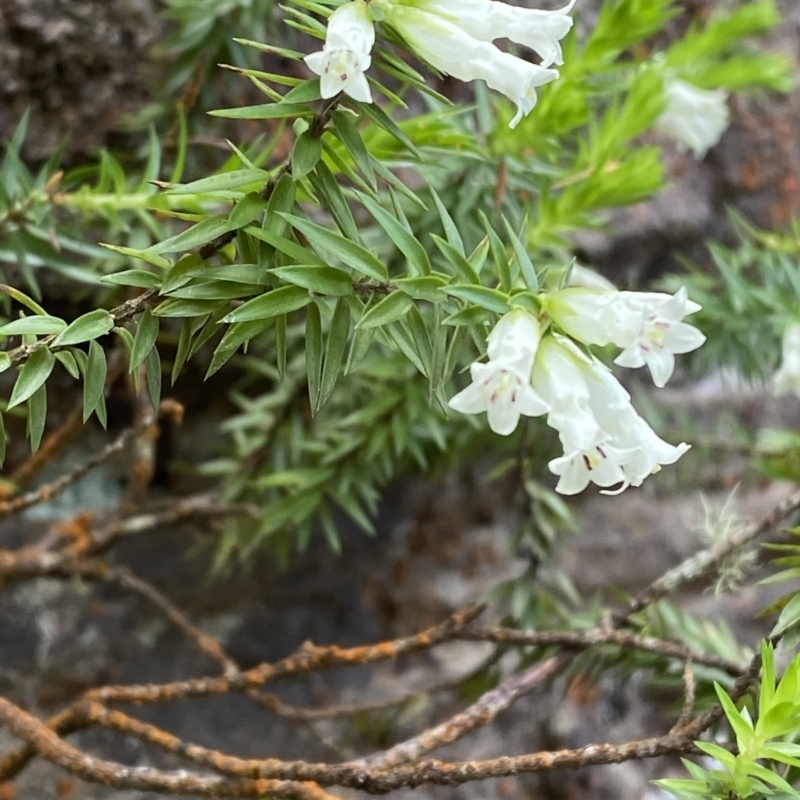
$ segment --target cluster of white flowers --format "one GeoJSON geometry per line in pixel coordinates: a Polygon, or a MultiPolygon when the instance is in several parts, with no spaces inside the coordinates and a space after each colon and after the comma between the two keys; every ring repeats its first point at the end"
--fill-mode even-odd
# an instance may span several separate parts
{"type": "Polygon", "coordinates": [[[519,8],[497,0],[372,0],[369,11],[364,0],[353,0],[337,8],[330,16],[323,49],[304,58],[310,69],[321,78],[321,96],[326,99],[343,91],[359,101],[370,102],[371,96],[364,72],[369,68],[375,36],[372,17],[378,18],[393,28],[415,53],[436,69],[463,81],[484,80],[489,87],[505,95],[517,105],[517,113],[510,123],[512,128],[536,105],[536,88],[556,79],[559,74],[551,65],[563,63],[560,41],[570,29],[573,21],[569,14],[576,0],[559,10],[545,11],[519,8]],[[498,49],[492,42],[505,38],[534,50],[540,56],[541,64],[535,64],[498,49]]]}
{"type": "Polygon", "coordinates": [[[577,345],[615,345],[623,350],[615,362],[624,366],[638,367],[647,364],[657,386],[663,386],[674,370],[674,355],[698,348],[706,339],[697,329],[681,320],[701,307],[689,301],[684,288],[672,296],[659,293],[621,292],[601,289],[569,288],[541,296],[542,321],[528,311],[514,310],[504,316],[488,336],[488,362],[471,364],[472,383],[448,402],[453,409],[466,414],[487,412],[490,428],[503,436],[514,432],[521,416],[547,415],[547,423],[557,431],[565,454],[549,463],[550,470],[560,478],[556,490],[567,495],[580,492],[591,482],[614,494],[630,486],[637,486],[663,465],[674,463],[690,448],[684,443],[674,447],[661,439],[633,407],[630,397],[608,368],[577,345]],[[548,331],[543,335],[542,322],[554,324],[562,332],[548,331]]]}

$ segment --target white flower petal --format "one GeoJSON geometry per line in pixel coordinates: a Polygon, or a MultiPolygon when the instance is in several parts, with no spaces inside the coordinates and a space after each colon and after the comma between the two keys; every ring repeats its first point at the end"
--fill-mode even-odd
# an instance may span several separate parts
{"type": "Polygon", "coordinates": [[[678,322],[668,330],[665,336],[664,344],[672,352],[676,354],[681,354],[693,351],[702,345],[706,340],[706,336],[693,326],[682,322],[678,322]]]}
{"type": "Polygon", "coordinates": [[[536,88],[556,79],[559,71],[533,64],[499,49],[489,41],[472,35],[463,27],[457,4],[448,7],[446,12],[431,4],[421,3],[418,7],[385,2],[378,3],[388,23],[399,32],[417,54],[436,69],[463,81],[484,80],[490,88],[505,95],[517,105],[518,111],[511,124],[511,128],[534,107],[537,98],[536,88]]]}
{"type": "Polygon", "coordinates": [[[697,159],[702,159],[708,150],[717,144],[730,123],[730,114],[727,105],[727,94],[724,90],[707,91],[679,80],[674,80],[667,85],[665,91],[667,104],[665,109],[654,125],[656,130],[676,140],[681,148],[691,149],[697,159]]]}
{"type": "Polygon", "coordinates": [[[665,348],[663,349],[656,349],[645,353],[644,357],[656,387],[663,388],[673,374],[675,363],[674,354],[669,350],[665,348]]]}
{"type": "Polygon", "coordinates": [[[782,350],[782,362],[780,367],[773,377],[773,388],[776,395],[789,394],[800,396],[800,322],[793,322],[788,325],[784,332],[782,350]]]}
{"type": "Polygon", "coordinates": [[[488,404],[488,399],[485,393],[478,385],[473,383],[451,398],[448,402],[449,407],[463,414],[474,414],[481,413],[487,410],[488,404]]]}

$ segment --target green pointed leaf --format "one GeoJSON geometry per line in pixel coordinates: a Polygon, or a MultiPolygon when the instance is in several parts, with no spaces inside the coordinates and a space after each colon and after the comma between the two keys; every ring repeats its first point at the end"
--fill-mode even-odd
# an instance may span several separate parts
{"type": "Polygon", "coordinates": [[[0,290],[19,302],[37,315],[44,316],[48,316],[47,312],[37,303],[31,298],[20,290],[5,284],[0,284],[0,290]]]}
{"type": "Polygon", "coordinates": [[[238,229],[246,226],[258,219],[265,210],[267,206],[267,201],[263,198],[259,192],[250,192],[242,197],[236,204],[229,214],[228,221],[232,229],[238,229]]]}
{"type": "Polygon", "coordinates": [[[129,372],[131,372],[139,366],[144,360],[156,342],[160,327],[160,322],[158,318],[153,316],[148,308],[143,313],[137,327],[132,352],[130,358],[129,372]]]}
{"type": "Polygon", "coordinates": [[[145,270],[131,269],[109,275],[101,276],[100,280],[105,283],[148,289],[159,288],[161,284],[161,279],[153,273],[145,270]]]}
{"type": "Polygon", "coordinates": [[[306,306],[312,300],[306,289],[296,286],[284,286],[270,291],[245,303],[223,318],[223,322],[229,323],[271,318],[297,310],[306,306]]]}
{"type": "Polygon", "coordinates": [[[43,383],[28,399],[28,409],[27,430],[31,443],[32,452],[38,450],[45,427],[47,414],[47,400],[46,387],[43,383]]]}
{"type": "Polygon", "coordinates": [[[299,103],[279,103],[266,104],[225,109],[213,110],[207,113],[212,116],[234,119],[279,119],[293,117],[308,117],[313,116],[314,112],[309,106],[299,103]]]}
{"type": "Polygon", "coordinates": [[[413,305],[413,300],[407,295],[399,291],[395,291],[383,298],[365,313],[356,325],[356,329],[368,329],[378,327],[394,321],[405,315],[413,305]]]}
{"type": "Polygon", "coordinates": [[[190,183],[170,187],[167,193],[171,195],[215,193],[222,191],[231,191],[254,185],[266,183],[270,177],[270,172],[259,168],[246,168],[248,169],[233,170],[197,180],[190,183]]]}
{"type": "Polygon", "coordinates": [[[45,347],[39,347],[30,356],[20,371],[9,401],[8,409],[13,408],[27,400],[42,387],[52,371],[55,361],[53,354],[45,347]]]}
{"type": "Polygon", "coordinates": [[[109,332],[114,326],[114,320],[111,314],[103,309],[96,309],[80,317],[71,323],[54,341],[53,346],[63,346],[72,345],[98,338],[109,332]]]}
{"type": "Polygon", "coordinates": [[[291,162],[292,176],[295,181],[299,181],[315,168],[320,159],[322,152],[322,141],[320,136],[312,135],[307,131],[301,134],[295,141],[291,156],[291,162]]]}
{"type": "Polygon", "coordinates": [[[372,159],[365,145],[351,114],[343,109],[335,109],[332,114],[333,123],[337,134],[360,171],[368,181],[373,189],[377,188],[374,170],[372,164],[372,159]]]}
{"type": "Polygon", "coordinates": [[[400,278],[393,282],[398,289],[416,300],[426,300],[430,303],[441,303],[445,298],[441,291],[442,287],[447,285],[448,279],[445,275],[435,274],[437,275],[426,275],[421,278],[400,278]]]}
{"type": "Polygon", "coordinates": [[[347,238],[359,244],[360,239],[357,225],[347,202],[337,181],[324,161],[319,161],[314,170],[310,173],[309,178],[315,191],[324,201],[338,227],[347,238]]]}
{"type": "Polygon", "coordinates": [[[145,368],[148,393],[153,409],[157,412],[160,404],[162,375],[161,366],[161,361],[158,352],[157,347],[153,346],[150,350],[145,359],[145,368]]]}
{"type": "Polygon", "coordinates": [[[507,219],[503,218],[504,223],[527,288],[533,292],[539,292],[539,284],[536,273],[525,246],[512,228],[507,219]]]}
{"type": "Polygon", "coordinates": [[[386,266],[370,252],[357,243],[344,239],[341,235],[302,218],[284,213],[280,214],[297,230],[307,237],[311,245],[332,254],[348,266],[375,280],[383,281],[388,279],[388,272],[386,266]]]}
{"type": "Polygon", "coordinates": [[[318,408],[322,365],[322,331],[320,310],[316,303],[312,303],[307,307],[306,314],[305,341],[305,350],[309,398],[312,414],[318,408]]]}
{"type": "Polygon", "coordinates": [[[499,290],[471,284],[457,284],[444,287],[441,291],[451,296],[456,297],[472,305],[502,314],[509,310],[509,296],[499,290]]]}
{"type": "Polygon", "coordinates": [[[75,359],[71,352],[67,350],[61,350],[54,353],[55,357],[65,368],[72,377],[76,379],[80,378],[80,372],[75,359]]]}
{"type": "Polygon", "coordinates": [[[443,226],[447,241],[462,257],[466,255],[462,239],[458,229],[448,211],[442,202],[438,194],[433,187],[429,187],[432,196],[443,226]]]}
{"type": "Polygon", "coordinates": [[[14,320],[4,325],[0,326],[0,335],[10,336],[13,335],[47,335],[60,333],[67,328],[67,324],[63,319],[47,316],[32,316],[14,320]]]}
{"type": "Polygon", "coordinates": [[[358,193],[359,199],[405,257],[413,272],[418,275],[428,275],[431,271],[431,264],[426,250],[406,226],[371,198],[362,193],[358,193]]]}
{"type": "Polygon", "coordinates": [[[158,255],[149,249],[144,251],[131,248],[113,245],[101,242],[100,246],[121,254],[132,257],[145,262],[162,269],[168,269],[172,266],[172,262],[158,255]]]}
{"type": "Polygon", "coordinates": [[[101,345],[96,341],[90,341],[88,357],[85,369],[83,392],[83,422],[85,423],[96,408],[101,397],[103,396],[107,374],[107,363],[105,353],[101,345]]]}
{"type": "Polygon", "coordinates": [[[322,373],[317,410],[323,406],[332,393],[342,368],[343,359],[350,332],[350,309],[347,300],[342,298],[337,300],[328,334],[322,373]]]}
{"type": "Polygon", "coordinates": [[[294,265],[270,269],[270,274],[277,276],[284,281],[322,295],[342,296],[353,293],[352,277],[344,270],[332,267],[312,265],[294,265]]]}

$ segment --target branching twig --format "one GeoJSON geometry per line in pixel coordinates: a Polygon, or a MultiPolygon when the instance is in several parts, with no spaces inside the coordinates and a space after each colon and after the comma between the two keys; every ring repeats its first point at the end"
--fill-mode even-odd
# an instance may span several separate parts
{"type": "Polygon", "coordinates": [[[433,750],[456,741],[476,729],[490,724],[500,712],[508,708],[518,699],[539,686],[566,662],[566,658],[555,656],[538,663],[521,674],[513,676],[494,689],[486,693],[468,708],[441,724],[427,730],[415,737],[392,747],[388,750],[363,759],[351,762],[353,766],[361,766],[384,769],[415,761],[433,750]]]}
{"type": "Polygon", "coordinates": [[[559,646],[566,649],[586,649],[597,646],[610,645],[649,652],[665,657],[683,660],[689,659],[696,663],[722,670],[732,675],[739,675],[742,671],[742,665],[721,657],[697,652],[681,644],[619,630],[606,630],[602,628],[574,631],[530,631],[506,628],[476,628],[472,627],[460,634],[458,638],[476,641],[488,641],[500,644],[528,645],[533,646],[559,646]]]}
{"type": "Polygon", "coordinates": [[[800,508],[800,489],[796,489],[761,519],[743,527],[727,538],[695,554],[664,574],[625,604],[623,608],[613,615],[613,623],[618,626],[625,623],[631,615],[640,611],[668,594],[674,593],[677,589],[714,571],[725,558],[737,550],[748,545],[777,526],[788,516],[800,508]]]}

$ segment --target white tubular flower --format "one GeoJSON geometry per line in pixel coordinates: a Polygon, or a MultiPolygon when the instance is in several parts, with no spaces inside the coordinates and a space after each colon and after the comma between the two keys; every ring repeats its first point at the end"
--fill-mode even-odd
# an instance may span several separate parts
{"type": "Polygon", "coordinates": [[[665,91],[667,103],[666,108],[654,125],[655,130],[676,140],[680,148],[692,150],[696,159],[702,159],[710,148],[714,147],[730,124],[730,115],[727,103],[727,92],[721,89],[712,91],[704,90],[680,80],[673,80],[667,84],[665,91]]]}
{"type": "Polygon", "coordinates": [[[701,346],[706,338],[698,329],[682,321],[684,316],[697,311],[702,307],[690,300],[684,286],[673,296],[661,293],[602,291],[580,288],[570,288],[543,296],[543,307],[564,332],[584,343],[602,346],[613,344],[624,350],[614,361],[620,366],[636,368],[647,365],[651,372],[655,385],[662,388],[674,372],[674,355],[689,352],[701,346]]]}
{"type": "Polygon", "coordinates": [[[327,99],[343,92],[361,102],[372,102],[372,96],[365,73],[371,64],[371,52],[375,39],[374,26],[368,14],[365,0],[353,0],[337,8],[329,17],[325,43],[322,50],[308,55],[304,60],[313,73],[320,76],[320,91],[322,98],[327,99]]]}
{"type": "Polygon", "coordinates": [[[778,395],[793,394],[800,396],[800,322],[793,322],[787,326],[783,336],[782,359],[781,365],[773,378],[774,393],[778,395]]]}
{"type": "Polygon", "coordinates": [[[621,484],[617,490],[603,492],[610,494],[618,494],[630,485],[622,465],[634,455],[634,450],[621,450],[608,443],[603,442],[585,450],[575,450],[549,462],[548,466],[551,472],[560,477],[556,487],[557,492],[567,495],[577,494],[584,490],[590,482],[604,488],[621,484]]]}
{"type": "Polygon", "coordinates": [[[534,12],[509,6],[497,0],[467,0],[456,2],[441,0],[372,0],[383,14],[385,19],[405,40],[418,55],[439,71],[463,81],[484,80],[490,88],[503,94],[517,105],[517,113],[509,124],[512,128],[533,109],[537,101],[536,88],[558,78],[558,71],[534,64],[500,50],[491,42],[497,37],[513,38],[511,22],[515,20],[514,37],[536,43],[535,47],[547,64],[560,62],[561,52],[558,40],[551,38],[562,30],[564,36],[572,22],[564,9],[546,23],[547,17],[540,17],[539,33],[534,35],[531,20],[523,16],[534,12]]]}
{"type": "Polygon", "coordinates": [[[530,380],[531,371],[541,337],[540,327],[534,316],[522,311],[512,311],[500,320],[488,337],[488,351],[490,359],[488,363],[474,362],[470,368],[472,384],[452,398],[447,405],[455,410],[466,414],[487,413],[490,429],[501,435],[510,435],[517,427],[520,416],[537,416],[548,412],[548,407],[533,389],[530,380]]]}
{"type": "Polygon", "coordinates": [[[554,334],[543,339],[537,355],[532,376],[533,387],[550,407],[547,422],[558,431],[565,455],[550,462],[549,467],[560,479],[556,490],[566,495],[581,492],[591,482],[604,488],[619,484],[616,494],[631,485],[639,486],[647,476],[659,470],[662,465],[673,463],[690,448],[685,443],[675,447],[660,439],[637,413],[631,404],[629,395],[605,366],[587,356],[568,338],[554,334]]]}
{"type": "Polygon", "coordinates": [[[472,384],[449,400],[448,405],[456,411],[466,414],[476,414],[486,411],[490,428],[496,433],[504,436],[509,435],[516,429],[520,416],[538,416],[547,412],[548,408],[531,386],[530,375],[517,371],[511,366],[501,361],[490,361],[486,363],[474,362],[470,368],[472,384]]]}
{"type": "Polygon", "coordinates": [[[613,362],[621,366],[636,368],[647,365],[656,386],[662,389],[673,373],[675,361],[674,354],[682,354],[698,349],[707,339],[697,328],[682,321],[684,316],[700,309],[699,305],[688,300],[688,291],[682,286],[674,296],[626,292],[622,292],[622,302],[634,308],[638,307],[641,315],[639,328],[627,345],[621,341],[615,343],[626,348],[613,362]],[[636,297],[641,294],[645,297],[636,297]]]}
{"type": "Polygon", "coordinates": [[[573,20],[569,14],[577,0],[571,0],[568,5],[561,9],[550,11],[522,8],[495,0],[418,0],[415,5],[422,10],[448,19],[475,39],[490,42],[504,38],[529,48],[539,54],[542,67],[563,64],[560,42],[572,28],[573,20]]]}

